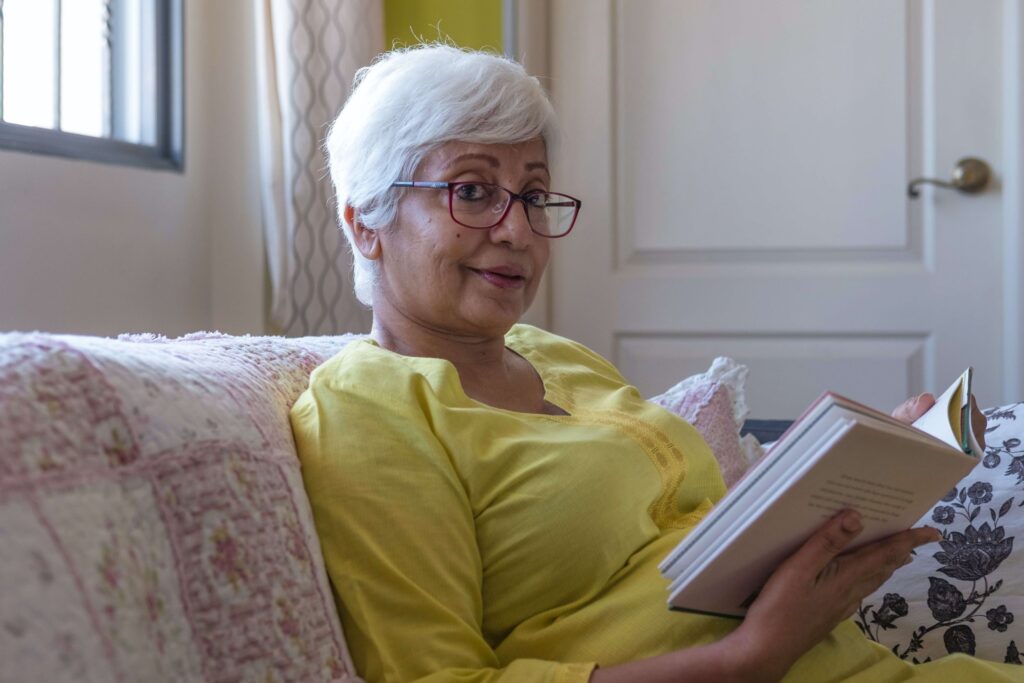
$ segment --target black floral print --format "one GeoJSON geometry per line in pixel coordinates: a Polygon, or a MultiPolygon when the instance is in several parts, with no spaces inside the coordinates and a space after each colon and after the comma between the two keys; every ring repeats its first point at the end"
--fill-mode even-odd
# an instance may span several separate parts
{"type": "Polygon", "coordinates": [[[953,523],[955,519],[955,511],[953,507],[949,506],[939,506],[933,509],[932,517],[933,521],[939,524],[947,525],[953,523]]]}
{"type": "Polygon", "coordinates": [[[968,490],[967,494],[973,504],[978,505],[991,501],[993,493],[991,484],[987,482],[979,482],[972,484],[968,490]]]}
{"type": "Polygon", "coordinates": [[[988,620],[988,627],[994,631],[1005,632],[1010,624],[1014,621],[1014,615],[1008,611],[1005,605],[1001,605],[996,608],[986,611],[986,617],[988,620]]]}
{"type": "Polygon", "coordinates": [[[882,607],[879,610],[872,612],[872,622],[878,625],[883,629],[893,628],[893,623],[897,618],[906,616],[908,612],[908,606],[906,600],[896,593],[889,593],[884,596],[882,607]]]}
{"type": "MultiPolygon", "coordinates": [[[[1015,426],[1017,407],[1023,404],[1016,405],[986,411],[988,442],[981,468],[947,493],[926,518],[941,528],[942,539],[928,561],[935,561],[927,582],[926,612],[907,604],[909,596],[891,591],[877,593],[862,605],[855,616],[856,623],[868,637],[887,645],[900,657],[920,664],[944,653],[936,651],[935,644],[946,653],[978,654],[982,644],[990,648],[981,655],[1018,664],[1023,663],[1015,640],[1003,641],[993,653],[990,634],[1013,632],[1016,615],[998,599],[1004,582],[997,577],[1000,567],[1012,553],[1014,545],[1013,531],[1021,524],[1005,516],[1024,505],[1024,495],[1014,493],[1015,488],[1024,493],[1024,450],[1021,439],[1005,430],[1012,428],[1021,434],[1022,429],[1015,426]],[[911,630],[907,621],[911,619],[918,625],[911,630]]],[[[921,597],[914,597],[914,605],[921,605],[921,597]]]]}
{"type": "Polygon", "coordinates": [[[963,614],[967,604],[961,591],[944,579],[933,577],[928,577],[931,584],[928,594],[927,604],[934,618],[940,622],[953,620],[963,614]]]}
{"type": "Polygon", "coordinates": [[[968,626],[960,624],[949,629],[943,634],[944,642],[949,653],[962,653],[974,655],[976,651],[976,639],[972,630],[968,626]]]}
{"type": "Polygon", "coordinates": [[[987,521],[979,529],[969,524],[964,533],[943,531],[943,540],[939,542],[942,550],[933,556],[942,566],[939,571],[953,578],[965,581],[978,581],[991,573],[1009,556],[1013,546],[1013,538],[1004,538],[1004,527],[991,527],[987,521]]]}

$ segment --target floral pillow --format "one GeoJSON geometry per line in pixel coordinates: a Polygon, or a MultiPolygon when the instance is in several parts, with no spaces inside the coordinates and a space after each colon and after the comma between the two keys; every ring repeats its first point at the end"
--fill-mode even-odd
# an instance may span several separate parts
{"type": "Polygon", "coordinates": [[[901,657],[919,664],[952,653],[964,653],[987,659],[1021,664],[1024,645],[1024,554],[1013,552],[1015,541],[1024,531],[1024,402],[985,411],[988,420],[986,453],[981,463],[918,522],[939,528],[944,538],[937,544],[919,548],[912,563],[898,570],[887,583],[863,602],[854,619],[868,637],[886,646],[901,657]]]}

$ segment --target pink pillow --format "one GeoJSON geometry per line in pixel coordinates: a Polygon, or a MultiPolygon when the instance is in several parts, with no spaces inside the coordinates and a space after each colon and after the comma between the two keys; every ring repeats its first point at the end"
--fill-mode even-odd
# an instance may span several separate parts
{"type": "Polygon", "coordinates": [[[728,358],[720,357],[714,360],[707,372],[686,378],[664,393],[649,400],[678,415],[693,425],[709,445],[719,464],[727,487],[731,487],[761,455],[760,445],[753,436],[740,437],[739,432],[748,413],[745,398],[745,380],[749,369],[728,358]]]}

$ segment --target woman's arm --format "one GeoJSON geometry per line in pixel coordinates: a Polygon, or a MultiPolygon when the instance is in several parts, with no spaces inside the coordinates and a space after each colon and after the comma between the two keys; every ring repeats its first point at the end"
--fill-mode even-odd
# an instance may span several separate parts
{"type": "Polygon", "coordinates": [[[675,682],[686,680],[714,680],[718,683],[780,680],[796,660],[829,634],[838,624],[851,616],[863,598],[873,592],[898,568],[909,561],[911,549],[939,539],[939,532],[929,528],[912,529],[865,546],[849,554],[840,555],[862,530],[859,514],[848,510],[833,517],[794,554],[774,572],[738,629],[717,643],[681,650],[657,657],[595,671],[590,679],[592,683],[612,683],[642,680],[648,683],[675,682]]]}
{"type": "MultiPolygon", "coordinates": [[[[828,522],[773,574],[739,628],[721,641],[623,665],[595,671],[591,679],[592,683],[613,683],[640,680],[654,683],[684,680],[714,680],[718,683],[733,681],[774,681],[782,678],[795,661],[832,631],[839,623],[853,614],[863,598],[875,590],[909,559],[910,550],[919,545],[939,540],[939,532],[926,528],[909,530],[863,547],[847,555],[840,554],[861,531],[858,513],[846,510],[828,522]]],[[[906,401],[893,411],[892,416],[910,425],[935,404],[935,396],[922,394],[906,401]]],[[[985,419],[972,403],[976,413],[974,424],[984,433],[985,419]]]]}

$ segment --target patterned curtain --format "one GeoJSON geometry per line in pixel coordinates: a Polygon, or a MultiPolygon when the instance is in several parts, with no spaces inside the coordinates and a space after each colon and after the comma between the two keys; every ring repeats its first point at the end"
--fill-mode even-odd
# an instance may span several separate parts
{"type": "Polygon", "coordinates": [[[260,150],[263,216],[271,290],[271,325],[274,332],[292,336],[333,334],[368,331],[372,316],[356,300],[352,289],[351,259],[345,239],[338,229],[335,202],[322,146],[328,127],[346,99],[356,70],[370,62],[383,48],[384,38],[382,0],[255,0],[257,20],[260,150]]]}

